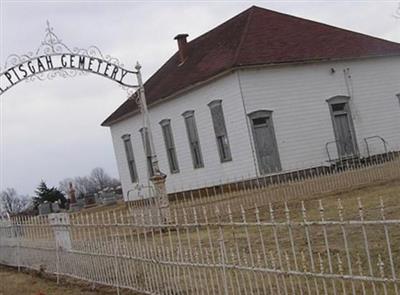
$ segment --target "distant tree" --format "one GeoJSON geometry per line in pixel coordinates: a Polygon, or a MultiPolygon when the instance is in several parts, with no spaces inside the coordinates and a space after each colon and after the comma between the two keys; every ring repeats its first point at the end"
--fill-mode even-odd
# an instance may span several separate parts
{"type": "Polygon", "coordinates": [[[71,178],[66,178],[59,182],[59,190],[63,191],[64,193],[68,193],[69,189],[69,183],[72,183],[76,193],[77,198],[82,198],[87,195],[96,193],[101,190],[105,189],[107,187],[115,187],[120,185],[120,181],[117,179],[111,177],[105,172],[103,168],[97,167],[92,170],[89,176],[82,176],[71,178]]]}
{"type": "Polygon", "coordinates": [[[67,201],[64,195],[61,191],[54,187],[49,188],[43,179],[35,191],[36,197],[33,198],[33,202],[36,209],[40,204],[41,204],[47,201],[48,202],[59,202],[61,208],[65,208],[66,206],[67,201]]]}
{"type": "Polygon", "coordinates": [[[96,185],[89,176],[84,176],[82,177],[75,177],[74,180],[74,185],[77,195],[78,198],[82,198],[86,196],[87,195],[96,193],[97,191],[96,185]]]}
{"type": "Polygon", "coordinates": [[[64,194],[68,194],[69,190],[69,185],[70,183],[74,184],[75,183],[74,179],[70,178],[66,178],[59,182],[59,184],[58,189],[64,193],[64,194]]]}
{"type": "Polygon", "coordinates": [[[59,187],[58,185],[59,190],[65,193],[66,195],[69,191],[69,184],[72,183],[76,193],[76,197],[78,198],[82,198],[86,195],[88,194],[92,194],[96,192],[96,186],[88,176],[87,176],[82,177],[66,178],[59,182],[59,187]]]}
{"type": "Polygon", "coordinates": [[[8,188],[1,192],[0,193],[0,198],[1,210],[6,212],[11,215],[13,215],[18,214],[23,212],[29,208],[30,200],[28,197],[24,196],[19,196],[14,188],[8,188]]]}
{"type": "Polygon", "coordinates": [[[95,185],[98,190],[102,190],[107,187],[110,187],[117,186],[121,183],[116,179],[112,178],[105,172],[103,168],[98,167],[93,169],[90,175],[90,177],[92,181],[95,185]]]}

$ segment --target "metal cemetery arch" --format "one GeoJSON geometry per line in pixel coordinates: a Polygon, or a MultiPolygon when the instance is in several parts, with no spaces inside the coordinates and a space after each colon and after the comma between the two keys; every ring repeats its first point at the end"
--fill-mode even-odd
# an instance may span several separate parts
{"type": "MultiPolygon", "coordinates": [[[[91,46],[87,49],[75,48],[71,49],[66,45],[62,41],[54,32],[48,21],[45,31],[45,37],[36,51],[21,55],[13,54],[7,57],[3,68],[0,64],[0,96],[13,87],[23,81],[28,82],[38,80],[52,80],[58,76],[64,78],[91,73],[105,77],[112,80],[120,85],[128,93],[128,99],[134,99],[140,111],[143,115],[143,123],[144,127],[148,127],[152,149],[154,150],[150,127],[150,123],[145,96],[144,87],[140,70],[141,66],[137,63],[134,70],[127,70],[124,66],[118,59],[109,55],[104,55],[97,46],[91,46]]],[[[156,155],[154,154],[153,164],[155,171],[159,171],[156,155]]]]}
{"type": "Polygon", "coordinates": [[[23,55],[12,54],[7,58],[3,67],[0,64],[0,96],[13,87],[23,81],[48,80],[52,80],[58,76],[64,78],[91,73],[99,75],[112,80],[120,85],[128,93],[128,99],[134,99],[140,110],[143,116],[143,127],[147,127],[151,149],[152,164],[155,174],[151,179],[155,187],[163,217],[168,221],[169,213],[164,211],[169,210],[165,187],[165,181],[166,175],[160,172],[157,157],[155,152],[148,111],[146,101],[144,87],[140,70],[141,66],[137,63],[134,70],[128,70],[124,66],[118,59],[109,55],[103,55],[99,48],[95,46],[91,46],[87,49],[75,48],[71,49],[61,41],[54,32],[48,21],[44,39],[37,50],[23,55]]]}
{"type": "Polygon", "coordinates": [[[3,67],[0,66],[0,96],[14,86],[23,81],[28,81],[52,79],[58,76],[64,78],[91,73],[99,75],[112,80],[116,82],[127,91],[129,96],[137,89],[141,87],[140,82],[140,64],[136,65],[135,70],[127,70],[124,66],[118,59],[109,55],[104,55],[97,46],[91,46],[87,49],[73,48],[72,50],[59,39],[48,22],[47,23],[46,34],[38,49],[34,52],[30,52],[23,55],[12,54],[7,58],[3,67]]]}
{"type": "MultiPolygon", "coordinates": [[[[143,115],[143,127],[147,127],[150,139],[151,148],[154,152],[154,145],[150,127],[150,123],[141,73],[141,65],[137,63],[134,70],[127,70],[124,66],[118,59],[109,55],[104,55],[97,46],[91,46],[87,49],[75,48],[71,49],[66,45],[62,41],[54,32],[48,21],[45,31],[45,37],[36,51],[21,55],[13,54],[7,57],[3,68],[0,64],[0,96],[13,87],[23,81],[28,82],[38,80],[52,80],[58,76],[64,78],[91,73],[105,77],[112,80],[120,85],[128,93],[128,99],[134,99],[140,111],[143,115]]],[[[158,162],[156,156],[153,151],[152,159],[154,171],[159,172],[158,162]]]]}

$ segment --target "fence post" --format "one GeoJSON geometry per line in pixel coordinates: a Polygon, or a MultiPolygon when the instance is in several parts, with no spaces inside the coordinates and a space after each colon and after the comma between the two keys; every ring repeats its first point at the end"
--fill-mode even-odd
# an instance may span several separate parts
{"type": "Polygon", "coordinates": [[[59,282],[59,276],[61,271],[60,268],[60,251],[68,251],[72,249],[71,239],[70,234],[70,219],[68,213],[52,213],[48,215],[49,225],[53,229],[55,242],[56,260],[56,267],[57,285],[59,282]]]}
{"type": "MultiPolygon", "coordinates": [[[[114,232],[112,237],[113,239],[114,265],[115,277],[116,285],[117,295],[120,295],[120,284],[119,280],[118,261],[118,238],[119,233],[118,228],[118,223],[115,211],[113,211],[113,216],[114,232]]],[[[111,224],[111,220],[109,217],[110,222],[111,224]]]]}
{"type": "Polygon", "coordinates": [[[17,244],[17,254],[16,252],[17,264],[18,272],[20,272],[21,265],[20,261],[21,257],[20,258],[21,238],[21,226],[19,220],[19,218],[17,218],[16,221],[15,231],[14,232],[17,244]]]}
{"type": "Polygon", "coordinates": [[[59,284],[60,270],[60,261],[59,252],[59,248],[57,240],[55,241],[56,251],[56,274],[57,284],[59,284]]]}
{"type": "Polygon", "coordinates": [[[228,288],[227,280],[226,267],[226,260],[225,262],[226,253],[224,237],[223,228],[221,224],[221,216],[220,211],[218,207],[217,206],[215,211],[217,216],[219,229],[219,240],[221,257],[221,261],[223,272],[224,295],[229,295],[228,288]]]}

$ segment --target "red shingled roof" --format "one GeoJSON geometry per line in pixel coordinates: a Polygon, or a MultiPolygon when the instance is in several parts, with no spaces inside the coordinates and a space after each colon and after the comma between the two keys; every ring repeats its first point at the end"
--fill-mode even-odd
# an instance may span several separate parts
{"type": "MultiPolygon", "coordinates": [[[[146,95],[148,106],[195,84],[209,79],[230,69],[243,66],[289,63],[336,59],[341,59],[396,55],[400,55],[400,44],[304,19],[253,6],[222,24],[188,43],[188,59],[180,66],[179,54],[175,53],[155,74],[146,81],[145,86],[146,95]]],[[[103,122],[102,126],[108,126],[113,122],[127,116],[137,110],[137,104],[132,100],[127,100],[103,122]]]]}

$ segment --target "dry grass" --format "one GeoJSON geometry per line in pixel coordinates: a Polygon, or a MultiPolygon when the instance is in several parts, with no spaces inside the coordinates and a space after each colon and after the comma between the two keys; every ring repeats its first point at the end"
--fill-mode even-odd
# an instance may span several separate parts
{"type": "MultiPolygon", "coordinates": [[[[2,266],[0,266],[0,295],[78,295],[102,295],[115,294],[115,288],[97,287],[93,289],[91,284],[69,279],[62,279],[59,284],[57,284],[54,276],[47,275],[36,272],[26,270],[19,272],[14,268],[2,266]]],[[[120,293],[122,295],[131,295],[138,294],[123,289],[120,293]]]]}
{"type": "MultiPolygon", "coordinates": [[[[292,252],[288,230],[285,226],[277,228],[277,240],[274,236],[273,227],[256,225],[248,226],[229,225],[230,217],[225,214],[220,219],[228,224],[222,227],[201,225],[197,227],[170,227],[167,231],[156,230],[148,232],[143,231],[140,235],[141,247],[137,242],[137,232],[128,230],[119,229],[119,235],[123,244],[127,239],[131,247],[139,251],[143,251],[141,255],[146,255],[145,249],[149,249],[153,255],[157,256],[157,247],[163,245],[171,252],[174,259],[180,260],[178,248],[183,250],[186,261],[200,263],[206,248],[211,262],[213,253],[218,263],[220,250],[221,230],[225,247],[228,253],[226,263],[251,266],[251,256],[256,257],[259,252],[262,262],[255,262],[262,268],[271,267],[271,252],[278,268],[287,269],[288,261],[294,269],[294,260],[296,255],[301,271],[305,268],[313,272],[320,272],[319,254],[321,255],[323,268],[328,272],[328,260],[327,247],[329,249],[333,267],[333,273],[340,274],[338,256],[342,261],[342,273],[349,273],[346,257],[347,253],[351,260],[353,273],[359,275],[359,266],[363,271],[364,275],[369,275],[367,256],[365,250],[365,243],[361,226],[345,226],[348,248],[346,253],[343,234],[339,225],[327,226],[328,247],[324,239],[323,226],[313,226],[308,229],[310,234],[311,250],[307,241],[306,228],[300,225],[292,227],[296,254],[292,252]],[[288,253],[288,260],[283,259],[282,266],[279,266],[277,243],[282,254],[288,253]],[[315,270],[311,269],[310,250],[315,262],[315,270]],[[307,261],[303,265],[300,258],[303,251],[307,261]],[[266,253],[269,266],[264,263],[264,253],[266,253]],[[360,258],[360,265],[356,264],[358,253],[360,258]]],[[[380,198],[384,201],[386,219],[400,219],[400,180],[376,183],[352,190],[323,194],[305,199],[304,204],[307,209],[307,221],[321,221],[320,199],[324,208],[324,219],[329,220],[339,220],[338,199],[342,200],[344,220],[360,220],[358,200],[363,204],[363,211],[365,220],[381,220],[380,198]]],[[[391,277],[389,259],[383,225],[369,225],[365,227],[372,264],[373,276],[380,277],[380,271],[377,265],[379,254],[382,258],[383,268],[386,277],[391,277]]],[[[388,226],[396,272],[400,271],[400,234],[399,225],[388,226]]],[[[250,288],[249,280],[253,280],[253,284],[260,288],[262,282],[267,280],[267,276],[260,274],[257,280],[253,273],[239,272],[232,270],[228,275],[233,281],[246,275],[250,277],[240,283],[241,288],[250,288]]],[[[188,267],[179,280],[182,284],[190,282],[189,276],[194,275],[201,284],[208,282],[211,287],[210,278],[216,274],[211,273],[203,276],[197,269],[188,267]]],[[[292,200],[289,204],[291,221],[303,221],[301,200],[292,200]]],[[[274,217],[277,222],[286,222],[285,209],[283,202],[274,202],[274,217]]],[[[267,222],[271,220],[269,206],[259,207],[261,221],[267,222]]],[[[255,208],[247,208],[244,216],[249,223],[256,221],[255,208]]],[[[234,221],[242,222],[243,217],[237,210],[232,217],[234,221]]],[[[357,292],[362,292],[363,284],[357,282],[355,287],[357,292]]],[[[285,279],[288,286],[290,278],[277,277],[281,285],[285,279]]],[[[393,285],[388,284],[388,294],[394,294],[393,285]]],[[[376,283],[378,293],[383,291],[383,285],[376,283]]],[[[245,290],[237,288],[229,291],[233,294],[245,290]]],[[[351,290],[351,282],[345,282],[346,290],[351,290]]],[[[364,287],[371,289],[372,284],[366,282],[364,287]]],[[[320,289],[323,285],[321,278],[317,283],[320,289]]],[[[341,283],[339,279],[336,283],[337,288],[341,288],[341,283]]],[[[332,281],[326,280],[326,284],[331,285],[332,281]]],[[[219,288],[216,281],[213,289],[219,288]]]]}
{"type": "MultiPolygon", "coordinates": [[[[385,219],[400,220],[400,189],[399,166],[392,165],[388,170],[383,165],[379,173],[368,174],[374,167],[359,174],[355,171],[344,175],[312,180],[301,189],[301,184],[292,183],[285,187],[246,190],[228,195],[217,196],[181,203],[171,203],[172,212],[178,214],[178,223],[162,227],[142,227],[140,223],[140,210],[136,211],[138,220],[133,218],[131,209],[122,204],[106,207],[92,208],[73,215],[71,228],[74,249],[91,253],[96,252],[102,254],[92,259],[88,254],[72,254],[64,259],[65,267],[75,271],[74,262],[81,268],[81,277],[90,279],[90,272],[94,265],[100,269],[100,281],[115,280],[114,260],[111,256],[118,252],[118,271],[122,285],[143,290],[152,290],[169,288],[178,294],[192,294],[199,290],[205,292],[205,288],[221,291],[222,269],[217,265],[221,264],[221,244],[225,249],[226,257],[224,263],[233,266],[273,269],[273,262],[278,269],[306,272],[319,273],[322,265],[325,273],[350,274],[348,259],[354,275],[361,275],[360,268],[365,276],[392,278],[384,225],[378,224],[364,226],[345,224],[345,235],[340,225],[314,225],[307,227],[298,222],[303,221],[302,200],[306,209],[307,221],[321,221],[320,199],[322,201],[324,220],[339,221],[338,198],[343,204],[343,220],[360,220],[359,199],[363,205],[363,215],[365,219],[374,221],[382,219],[380,199],[385,203],[385,219]],[[286,223],[284,199],[288,200],[293,240],[289,236],[289,228],[286,223]],[[323,182],[323,187],[329,187],[329,192],[304,194],[304,192],[316,190],[323,182]],[[281,226],[271,226],[270,201],[273,207],[273,217],[281,226]],[[366,245],[368,247],[373,274],[369,273],[366,245]],[[259,212],[259,219],[266,224],[257,224],[256,205],[259,212]],[[197,213],[199,224],[194,225],[194,209],[197,213]],[[219,217],[215,212],[215,205],[222,211],[219,217]],[[167,262],[163,264],[146,261],[146,259],[167,262]],[[332,271],[328,266],[328,259],[332,259],[332,271]],[[199,265],[206,262],[209,268],[203,268],[199,265]],[[150,278],[156,278],[152,287],[150,278]],[[302,252],[306,262],[301,261],[302,252]],[[105,253],[112,254],[107,259],[105,253]],[[364,229],[368,240],[363,236],[364,229]],[[73,256],[76,262],[69,261],[73,256]],[[297,258],[298,268],[294,267],[297,258]],[[292,196],[291,192],[299,192],[292,196]],[[228,214],[230,206],[232,214],[228,214]]],[[[227,270],[230,294],[242,294],[242,290],[252,290],[247,294],[262,293],[263,284],[271,279],[276,282],[274,290],[286,284],[290,286],[297,277],[281,275],[268,275],[264,272],[247,271],[233,267],[227,270]]],[[[395,270],[400,274],[400,224],[387,225],[395,270]]],[[[311,277],[302,279],[302,289],[308,284],[315,284],[319,288],[336,284],[340,295],[344,285],[350,295],[351,283],[337,278],[334,283],[328,279],[316,279],[311,277]]],[[[373,284],[357,282],[356,294],[363,294],[362,289],[366,287],[369,295],[373,284]]],[[[383,283],[375,283],[379,295],[383,293],[383,283]]],[[[387,283],[387,294],[394,294],[393,284],[387,283]]]]}
{"type": "MultiPolygon", "coordinates": [[[[135,226],[129,212],[122,206],[112,208],[124,213],[121,218],[117,213],[117,222],[121,224],[132,224],[126,227],[100,226],[88,226],[83,231],[81,227],[73,229],[80,233],[74,234],[90,252],[96,243],[113,245],[113,238],[118,237],[120,255],[153,258],[170,261],[185,261],[189,263],[201,263],[203,258],[211,263],[220,263],[221,228],[224,243],[227,253],[227,264],[246,266],[251,266],[251,255],[256,256],[260,254],[261,260],[254,263],[261,268],[271,268],[271,260],[275,259],[276,268],[288,269],[287,262],[294,268],[294,259],[297,258],[300,272],[305,268],[317,274],[320,270],[319,254],[321,255],[323,267],[328,273],[328,260],[327,247],[322,226],[313,226],[309,228],[311,247],[311,255],[306,235],[306,227],[299,225],[292,227],[296,254],[293,254],[288,233],[288,228],[284,226],[277,228],[277,240],[274,236],[273,227],[256,225],[255,206],[247,206],[243,217],[240,211],[240,199],[234,199],[232,203],[213,203],[226,210],[228,205],[235,207],[231,218],[240,224],[245,216],[247,222],[254,225],[243,226],[230,224],[230,217],[226,214],[220,215],[220,220],[227,223],[220,228],[215,223],[217,216],[212,212],[207,212],[209,221],[215,224],[199,224],[198,226],[172,225],[165,229],[155,227],[146,229],[135,226]],[[283,255],[288,252],[288,261],[283,259],[282,266],[279,265],[277,242],[283,255]],[[310,263],[310,254],[315,260],[315,270],[310,263]],[[300,260],[302,251],[305,256],[305,265],[300,260]],[[265,252],[268,266],[264,261],[265,252]]],[[[321,221],[319,200],[322,200],[325,220],[339,220],[338,199],[342,200],[344,220],[360,220],[358,200],[363,204],[363,212],[366,220],[381,220],[380,197],[384,201],[386,219],[400,219],[400,179],[383,182],[376,182],[350,189],[304,197],[304,205],[307,210],[307,221],[321,221]]],[[[118,262],[123,281],[129,282],[129,273],[126,269],[134,269],[133,274],[136,280],[135,287],[146,289],[146,275],[156,276],[159,272],[172,273],[176,271],[175,284],[190,294],[195,292],[193,288],[204,291],[206,286],[218,291],[221,283],[221,270],[206,271],[197,266],[174,267],[153,265],[139,260],[122,258],[118,262]],[[196,282],[199,286],[193,287],[196,282]]],[[[368,262],[365,250],[365,243],[361,226],[346,226],[346,234],[348,246],[348,253],[346,253],[343,234],[339,225],[327,226],[328,246],[333,265],[332,273],[340,274],[337,256],[341,257],[343,274],[350,273],[345,256],[349,254],[352,265],[353,274],[359,275],[359,266],[362,268],[364,275],[369,275],[368,262]],[[357,264],[357,254],[360,254],[360,266],[357,264]]],[[[367,235],[374,277],[380,277],[380,271],[377,265],[379,254],[384,264],[383,269],[386,277],[390,278],[390,265],[384,231],[382,225],[369,225],[365,227],[367,235]]],[[[265,274],[233,270],[228,271],[229,280],[239,281],[239,287],[230,282],[230,294],[240,294],[244,289],[251,290],[250,282],[258,288],[270,278],[265,274]]],[[[400,271],[400,234],[399,225],[388,226],[396,272],[400,271]]],[[[301,198],[288,202],[291,221],[303,221],[301,198]]],[[[286,222],[285,207],[282,201],[272,202],[274,209],[274,217],[277,222],[286,222]]],[[[268,201],[258,207],[261,222],[269,222],[271,218],[268,201]]],[[[288,277],[272,276],[273,280],[278,280],[281,289],[284,281],[289,286],[292,280],[288,277]]],[[[355,283],[356,291],[362,294],[363,283],[355,283]]],[[[161,288],[167,287],[174,288],[168,281],[159,283],[161,288]]],[[[383,294],[383,285],[376,283],[378,294],[383,294]]],[[[196,208],[200,220],[205,221],[200,207],[196,208]]],[[[102,246],[98,251],[107,252],[115,248],[102,246]]],[[[393,285],[388,284],[388,294],[394,294],[393,285]]],[[[335,280],[336,288],[342,288],[342,281],[335,280]]],[[[351,290],[351,282],[344,282],[347,291],[351,290]]],[[[372,283],[364,283],[367,291],[371,290],[372,283]]],[[[323,287],[323,279],[317,279],[319,288],[323,287]]],[[[333,284],[329,279],[324,281],[329,286],[333,284]]],[[[315,284],[314,279],[310,278],[308,283],[315,284]]],[[[106,223],[110,222],[105,211],[106,223]]],[[[187,207],[187,215],[193,212],[187,207]]],[[[105,220],[93,220],[101,224],[105,220]]],[[[307,286],[303,277],[302,286],[307,286]]],[[[261,199],[258,194],[254,199],[261,199]]]]}

